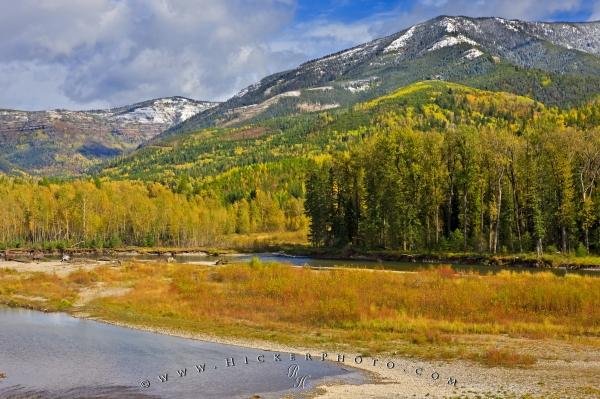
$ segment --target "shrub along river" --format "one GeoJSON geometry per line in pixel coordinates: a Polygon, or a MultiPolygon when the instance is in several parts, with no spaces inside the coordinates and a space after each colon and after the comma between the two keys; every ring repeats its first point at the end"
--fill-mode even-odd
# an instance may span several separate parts
{"type": "MultiPolygon", "coordinates": [[[[247,262],[256,257],[263,262],[275,262],[290,263],[297,266],[309,266],[317,268],[322,267],[346,267],[389,270],[404,271],[416,271],[420,269],[439,266],[441,264],[448,264],[448,262],[432,263],[425,263],[417,261],[413,262],[406,262],[383,260],[379,261],[373,260],[351,259],[327,259],[298,256],[291,256],[275,253],[260,253],[258,254],[241,254],[237,256],[239,260],[247,262]]],[[[551,271],[558,275],[564,275],[569,273],[590,275],[600,277],[600,269],[570,269],[556,268],[552,269],[546,268],[535,268],[520,266],[498,266],[478,264],[468,264],[454,263],[450,265],[455,271],[472,272],[483,274],[490,273],[496,273],[503,270],[538,272],[551,271]]],[[[194,260],[175,256],[174,259],[181,262],[193,262],[194,260]]]]}

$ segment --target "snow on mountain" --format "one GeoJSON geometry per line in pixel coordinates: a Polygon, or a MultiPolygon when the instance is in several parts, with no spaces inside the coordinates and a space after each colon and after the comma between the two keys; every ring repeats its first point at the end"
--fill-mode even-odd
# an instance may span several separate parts
{"type": "MultiPolygon", "coordinates": [[[[302,95],[296,103],[316,103],[325,99],[315,97],[313,89],[321,87],[333,87],[326,101],[347,105],[393,89],[399,85],[425,79],[452,79],[459,82],[471,76],[490,72],[499,64],[509,64],[519,68],[539,70],[554,74],[568,74],[600,76],[600,63],[596,56],[600,55],[600,22],[584,23],[553,23],[531,22],[498,18],[474,18],[458,16],[441,16],[413,26],[394,34],[304,63],[294,69],[274,74],[242,90],[235,96],[222,104],[198,114],[168,131],[166,135],[232,121],[230,116],[248,109],[265,109],[264,104],[280,108],[284,106],[268,100],[281,94],[292,91],[301,91],[302,95]],[[373,76],[379,76],[377,84],[354,84],[373,76]]],[[[292,101],[285,101],[288,110],[297,110],[292,101]]],[[[282,109],[276,112],[292,112],[282,109]]]]}
{"type": "Polygon", "coordinates": [[[176,124],[184,122],[196,114],[216,106],[218,103],[194,100],[182,97],[167,97],[112,109],[83,111],[55,110],[30,112],[26,111],[0,110],[0,146],[3,150],[6,160],[20,168],[35,173],[46,173],[55,169],[77,173],[101,159],[114,156],[135,148],[176,124]]]}
{"type": "Polygon", "coordinates": [[[439,41],[433,44],[427,51],[434,51],[442,48],[456,45],[461,43],[465,43],[470,44],[475,46],[479,44],[474,41],[463,35],[460,34],[456,36],[445,36],[439,41]]]}
{"type": "MultiPolygon", "coordinates": [[[[578,57],[574,54],[540,54],[548,44],[561,47],[563,51],[574,50],[600,56],[600,23],[553,23],[531,22],[498,18],[479,18],[442,16],[413,26],[398,33],[382,38],[300,65],[297,69],[268,77],[242,91],[237,97],[238,102],[246,103],[245,99],[251,100],[255,93],[267,91],[273,95],[287,90],[301,88],[302,84],[315,85],[323,85],[349,74],[355,75],[359,74],[372,75],[368,67],[393,68],[400,63],[409,61],[449,47],[468,46],[475,49],[464,55],[467,60],[475,60],[484,54],[503,59],[522,67],[535,68],[561,73],[568,71],[582,71],[573,61],[578,57]]],[[[362,79],[368,76],[355,76],[362,79]]]]}
{"type": "Polygon", "coordinates": [[[539,22],[528,22],[517,20],[507,20],[499,18],[494,18],[495,21],[513,32],[526,34],[542,40],[546,40],[556,45],[596,55],[600,55],[600,22],[566,23],[559,22],[555,23],[539,22]]]}
{"type": "Polygon", "coordinates": [[[343,87],[352,93],[364,92],[368,90],[374,86],[378,85],[379,78],[375,76],[365,79],[361,79],[352,81],[344,82],[343,87]]]}
{"type": "Polygon", "coordinates": [[[390,36],[391,42],[382,53],[405,52],[410,47],[420,47],[427,46],[435,50],[461,43],[476,44],[485,48],[495,55],[510,58],[510,53],[518,52],[520,47],[527,49],[543,42],[548,42],[554,45],[595,55],[600,55],[600,23],[596,22],[582,23],[558,23],[530,22],[497,18],[472,18],[459,16],[455,17],[444,16],[414,26],[403,32],[390,36]]]}
{"type": "Polygon", "coordinates": [[[481,56],[484,54],[483,52],[475,48],[473,48],[471,49],[466,51],[464,54],[463,58],[465,58],[469,60],[472,60],[481,56]]]}
{"type": "Polygon", "coordinates": [[[416,28],[416,25],[410,28],[398,38],[395,40],[388,46],[384,49],[384,53],[392,52],[397,51],[407,46],[409,40],[412,38],[416,28]]]}
{"type": "Polygon", "coordinates": [[[128,121],[136,123],[149,124],[162,124],[173,125],[184,121],[196,114],[217,105],[217,103],[209,102],[201,102],[181,97],[172,97],[153,100],[149,104],[136,107],[135,105],[123,112],[115,113],[108,118],[115,120],[128,121]]]}
{"type": "Polygon", "coordinates": [[[101,110],[77,111],[66,110],[30,111],[0,110],[0,134],[8,134],[12,132],[29,131],[39,127],[44,127],[48,130],[63,130],[67,131],[75,129],[83,131],[108,131],[115,135],[121,134],[128,140],[132,142],[142,141],[150,138],[173,125],[183,122],[196,114],[219,104],[214,102],[198,101],[182,97],[170,97],[151,100],[127,106],[101,110]]]}

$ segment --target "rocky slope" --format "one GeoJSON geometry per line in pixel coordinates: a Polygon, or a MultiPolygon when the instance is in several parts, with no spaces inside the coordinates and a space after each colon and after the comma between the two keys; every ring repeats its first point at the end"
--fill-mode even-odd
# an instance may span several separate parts
{"type": "Polygon", "coordinates": [[[226,102],[199,114],[170,130],[166,135],[212,125],[230,125],[258,118],[290,113],[333,108],[372,98],[404,85],[424,79],[438,79],[459,82],[486,89],[511,91],[530,96],[551,105],[569,105],[592,97],[600,91],[600,22],[584,23],[543,23],[493,18],[477,18],[441,16],[392,35],[300,65],[297,69],[271,75],[248,87],[226,102]]]}
{"type": "Polygon", "coordinates": [[[212,102],[203,102],[181,97],[171,97],[157,99],[122,107],[104,110],[77,111],[57,110],[32,112],[11,110],[0,110],[0,148],[4,149],[0,157],[0,170],[9,171],[17,169],[32,173],[77,173],[107,157],[113,157],[136,147],[176,124],[185,121],[193,115],[218,105],[212,102]]]}

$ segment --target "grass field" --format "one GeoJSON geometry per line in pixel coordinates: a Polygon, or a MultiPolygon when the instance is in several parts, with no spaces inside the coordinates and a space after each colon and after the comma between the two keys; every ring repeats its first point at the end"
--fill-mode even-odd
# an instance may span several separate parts
{"type": "Polygon", "coordinates": [[[526,366],[536,363],[535,357],[509,348],[498,348],[491,341],[477,345],[464,337],[503,336],[574,341],[600,347],[600,278],[570,275],[559,277],[551,273],[534,273],[501,272],[495,275],[458,274],[447,265],[412,273],[348,269],[316,270],[279,264],[264,264],[256,260],[249,263],[210,267],[180,264],[128,263],[118,267],[102,266],[92,270],[77,270],[65,277],[41,273],[20,273],[0,269],[0,301],[11,305],[85,313],[102,319],[134,325],[234,338],[269,341],[295,346],[349,349],[366,354],[393,353],[430,358],[464,358],[491,365],[526,366]],[[97,296],[84,304],[75,305],[78,299],[86,290],[131,287],[121,296],[97,296]]]}

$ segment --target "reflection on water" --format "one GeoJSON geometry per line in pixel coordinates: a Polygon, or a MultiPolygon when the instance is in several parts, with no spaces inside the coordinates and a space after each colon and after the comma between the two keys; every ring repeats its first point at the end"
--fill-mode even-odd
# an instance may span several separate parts
{"type": "Polygon", "coordinates": [[[9,387],[11,388],[0,389],[0,398],[5,399],[78,399],[86,398],[103,399],[149,399],[160,398],[160,396],[141,393],[138,389],[134,389],[130,387],[120,386],[96,387],[82,387],[63,390],[56,390],[52,392],[30,389],[21,386],[9,387]]]}
{"type": "MultiPolygon", "coordinates": [[[[49,314],[21,309],[0,308],[0,371],[7,375],[0,382],[0,398],[116,398],[209,398],[248,398],[257,393],[263,398],[279,398],[293,391],[293,385],[287,375],[287,370],[292,361],[283,354],[277,363],[272,352],[180,338],[124,328],[88,320],[78,319],[61,313],[49,314]],[[235,359],[235,365],[227,367],[227,359],[235,359]],[[160,377],[168,373],[168,382],[161,382],[160,377]],[[184,377],[177,374],[181,369],[188,369],[184,377]],[[201,371],[195,368],[199,365],[205,368],[201,371]]],[[[303,374],[312,375],[307,387],[311,388],[324,379],[332,378],[359,382],[363,380],[362,374],[346,370],[334,362],[298,361],[303,374]]]]}

